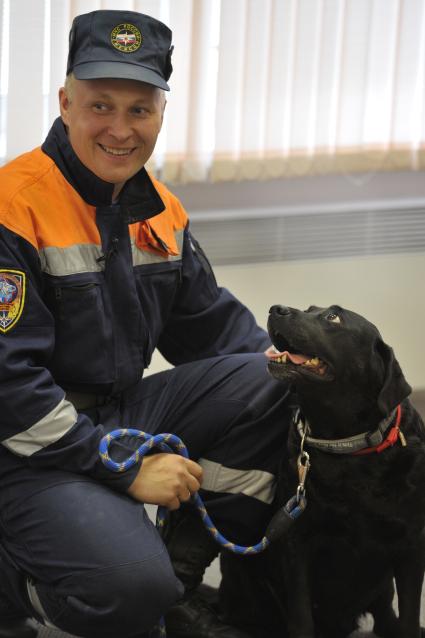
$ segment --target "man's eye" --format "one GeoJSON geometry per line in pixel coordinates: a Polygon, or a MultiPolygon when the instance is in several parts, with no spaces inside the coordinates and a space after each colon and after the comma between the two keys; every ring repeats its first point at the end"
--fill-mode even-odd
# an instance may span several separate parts
{"type": "Polygon", "coordinates": [[[329,313],[326,317],[327,320],[336,323],[341,323],[340,317],[337,314],[333,313],[329,313]]]}
{"type": "Polygon", "coordinates": [[[105,104],[101,103],[95,103],[93,106],[94,110],[102,112],[107,110],[107,106],[105,104]]]}
{"type": "Polygon", "coordinates": [[[144,107],[134,107],[133,112],[136,115],[146,115],[148,112],[148,110],[144,107]]]}

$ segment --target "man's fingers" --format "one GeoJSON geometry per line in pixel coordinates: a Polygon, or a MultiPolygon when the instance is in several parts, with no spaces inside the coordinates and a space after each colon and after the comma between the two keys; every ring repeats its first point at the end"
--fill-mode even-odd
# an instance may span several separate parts
{"type": "Polygon", "coordinates": [[[171,510],[179,509],[181,503],[189,500],[192,494],[199,490],[202,478],[202,468],[198,463],[180,456],[167,453],[159,453],[145,457],[137,475],[127,491],[134,499],[146,503],[150,503],[164,506],[171,510]]]}
{"type": "Polygon", "coordinates": [[[188,489],[182,489],[179,495],[179,498],[180,502],[185,502],[189,501],[192,495],[190,490],[188,489]]]}
{"type": "Polygon", "coordinates": [[[191,475],[195,477],[199,482],[201,482],[203,471],[202,467],[197,463],[194,461],[190,459],[186,459],[187,463],[187,468],[191,475]]]}
{"type": "Polygon", "coordinates": [[[190,492],[192,494],[197,493],[201,486],[200,483],[195,477],[191,476],[189,476],[187,482],[187,488],[190,492]]]}
{"type": "Polygon", "coordinates": [[[173,499],[165,506],[171,511],[173,511],[179,509],[181,504],[180,500],[177,497],[173,499]]]}

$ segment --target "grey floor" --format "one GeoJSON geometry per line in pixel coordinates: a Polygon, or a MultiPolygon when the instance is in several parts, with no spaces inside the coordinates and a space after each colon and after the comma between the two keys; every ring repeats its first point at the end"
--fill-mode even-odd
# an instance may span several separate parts
{"type": "MultiPolygon", "coordinates": [[[[215,561],[207,571],[204,581],[213,586],[215,586],[219,583],[220,575],[217,561],[215,561]]],[[[361,631],[357,631],[352,634],[350,638],[371,638],[375,636],[371,631],[372,626],[369,618],[365,618],[362,627],[361,631]]],[[[412,394],[412,401],[425,420],[425,391],[412,394]]],[[[50,629],[45,628],[41,628],[39,634],[38,638],[74,638],[68,634],[50,629]]],[[[425,626],[425,591],[423,591],[422,598],[421,617],[422,625],[425,626]]],[[[116,638],[120,638],[118,635],[116,638]]]]}

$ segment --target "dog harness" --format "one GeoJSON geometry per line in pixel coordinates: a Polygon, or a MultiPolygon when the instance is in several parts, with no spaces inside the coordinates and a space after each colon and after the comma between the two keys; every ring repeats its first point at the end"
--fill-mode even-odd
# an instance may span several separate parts
{"type": "Polygon", "coordinates": [[[340,439],[319,439],[309,436],[310,428],[307,422],[303,420],[299,410],[295,413],[294,420],[298,431],[302,440],[310,446],[326,452],[337,454],[345,454],[362,455],[375,452],[379,453],[393,445],[400,439],[402,446],[406,446],[406,440],[400,429],[402,410],[399,404],[389,416],[382,420],[375,431],[362,433],[354,436],[340,439]]]}

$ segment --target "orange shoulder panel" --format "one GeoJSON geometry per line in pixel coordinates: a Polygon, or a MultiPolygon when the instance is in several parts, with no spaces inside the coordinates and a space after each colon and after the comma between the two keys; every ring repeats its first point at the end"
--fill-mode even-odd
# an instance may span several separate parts
{"type": "Polygon", "coordinates": [[[173,219],[173,225],[176,230],[180,230],[185,228],[188,220],[188,216],[184,208],[178,198],[174,194],[170,192],[166,186],[151,176],[150,176],[154,185],[166,207],[165,211],[151,220],[158,220],[162,217],[171,216],[173,219]]]}
{"type": "Polygon", "coordinates": [[[176,240],[176,231],[183,231],[187,224],[188,220],[188,215],[177,197],[170,192],[161,182],[150,176],[154,185],[160,196],[166,208],[163,212],[149,219],[145,222],[142,222],[136,234],[136,240],[137,244],[140,248],[149,249],[157,244],[155,239],[155,235],[161,238],[167,246],[169,254],[174,255],[179,255],[179,250],[176,240]]]}
{"type": "Polygon", "coordinates": [[[38,148],[19,157],[0,169],[0,223],[27,240],[38,250],[47,246],[64,247],[75,244],[86,243],[100,244],[100,237],[95,222],[95,208],[86,204],[65,178],[52,160],[39,148],[38,148]]]}

